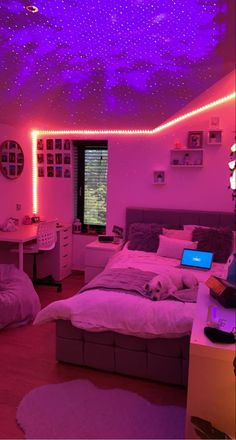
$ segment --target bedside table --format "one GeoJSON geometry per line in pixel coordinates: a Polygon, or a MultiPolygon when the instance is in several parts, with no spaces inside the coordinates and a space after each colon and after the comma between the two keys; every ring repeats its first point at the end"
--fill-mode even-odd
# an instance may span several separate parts
{"type": "Polygon", "coordinates": [[[204,328],[207,324],[208,306],[217,306],[218,318],[225,321],[225,326],[221,329],[230,333],[235,325],[235,309],[225,309],[222,305],[209,295],[209,290],[205,285],[201,284],[199,289],[191,337],[188,388],[187,408],[186,417],[186,439],[193,439],[200,438],[196,432],[194,426],[191,422],[191,416],[193,416],[207,420],[217,429],[224,432],[231,438],[235,438],[235,405],[236,401],[235,390],[235,377],[233,364],[235,356],[235,344],[212,343],[204,334],[204,328]]]}
{"type": "Polygon", "coordinates": [[[93,278],[101,272],[102,272],[106,265],[108,261],[115,252],[121,250],[123,243],[119,244],[109,243],[102,243],[97,240],[86,245],[85,252],[85,282],[87,283],[93,278]]]}

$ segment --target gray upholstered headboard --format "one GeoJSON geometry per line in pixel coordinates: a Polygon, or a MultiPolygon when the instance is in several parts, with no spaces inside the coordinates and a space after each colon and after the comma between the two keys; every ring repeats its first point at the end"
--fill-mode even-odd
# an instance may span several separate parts
{"type": "Polygon", "coordinates": [[[228,227],[233,230],[236,229],[234,213],[224,212],[216,212],[200,211],[176,209],[141,208],[129,207],[126,210],[125,235],[127,240],[129,225],[136,222],[165,224],[170,228],[181,228],[185,224],[191,224],[204,226],[221,227],[228,227]]]}

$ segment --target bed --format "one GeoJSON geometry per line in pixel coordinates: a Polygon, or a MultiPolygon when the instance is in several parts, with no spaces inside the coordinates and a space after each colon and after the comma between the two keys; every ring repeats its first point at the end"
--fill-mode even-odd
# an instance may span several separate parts
{"type": "MultiPolygon", "coordinates": [[[[188,374],[189,344],[195,307],[195,303],[169,300],[155,302],[141,296],[125,294],[115,291],[104,291],[100,288],[93,288],[69,299],[51,304],[39,313],[34,324],[40,324],[52,320],[56,320],[56,359],[61,362],[65,362],[98,369],[177,385],[186,386],[188,374]],[[105,315],[100,314],[105,309],[105,315]]],[[[192,225],[213,228],[227,228],[234,229],[234,215],[230,213],[210,212],[202,212],[183,210],[127,208],[126,213],[126,240],[132,225],[137,224],[145,225],[156,224],[167,230],[174,230],[183,229],[183,225],[192,225]]],[[[176,267],[179,259],[162,256],[157,256],[157,252],[150,252],[132,249],[126,244],[121,251],[116,253],[108,263],[106,270],[125,268],[141,269],[149,273],[164,273],[166,267],[176,267]]],[[[219,263],[214,263],[211,272],[220,276],[224,276],[225,264],[219,263]]],[[[197,275],[200,285],[209,277],[209,273],[194,271],[197,275]]]]}

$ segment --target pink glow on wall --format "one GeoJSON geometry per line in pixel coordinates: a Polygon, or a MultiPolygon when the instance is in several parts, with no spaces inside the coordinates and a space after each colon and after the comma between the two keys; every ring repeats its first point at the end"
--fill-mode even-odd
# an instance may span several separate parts
{"type": "Polygon", "coordinates": [[[179,123],[183,121],[198,115],[204,112],[233,100],[234,100],[236,96],[236,91],[226,95],[205,105],[198,107],[197,108],[171,120],[166,123],[159,126],[151,130],[124,130],[120,129],[114,130],[49,130],[32,130],[32,180],[33,184],[32,199],[32,209],[34,214],[38,214],[38,186],[37,163],[37,140],[39,136],[43,136],[47,135],[51,136],[55,136],[62,135],[60,136],[87,135],[129,135],[133,136],[138,135],[154,135],[179,123]]]}
{"type": "Polygon", "coordinates": [[[33,196],[32,205],[32,210],[33,214],[37,214],[38,212],[38,182],[37,163],[37,136],[38,132],[36,131],[32,131],[32,198],[33,196]]]}

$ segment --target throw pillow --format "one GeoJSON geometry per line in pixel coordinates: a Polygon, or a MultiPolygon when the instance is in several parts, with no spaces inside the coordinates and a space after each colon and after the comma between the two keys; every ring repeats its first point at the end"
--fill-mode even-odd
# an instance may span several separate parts
{"type": "Polygon", "coordinates": [[[130,225],[128,237],[128,250],[136,250],[150,252],[156,252],[159,244],[159,236],[162,232],[163,226],[155,223],[134,223],[130,225]]]}
{"type": "Polygon", "coordinates": [[[169,229],[163,228],[163,235],[168,237],[171,238],[175,238],[181,240],[185,240],[192,241],[192,231],[188,230],[173,229],[169,229]]]}
{"type": "Polygon", "coordinates": [[[157,251],[157,255],[170,258],[181,259],[182,253],[184,248],[192,249],[196,249],[197,247],[197,242],[186,240],[181,239],[181,240],[173,238],[170,238],[163,235],[160,235],[160,239],[159,246],[157,251]]]}
{"type": "Polygon", "coordinates": [[[226,262],[232,250],[233,242],[233,234],[230,229],[220,228],[208,228],[196,227],[192,233],[192,237],[193,241],[197,241],[198,243],[197,249],[201,250],[210,251],[214,253],[214,257],[213,259],[215,262],[224,263],[226,262]]]}

